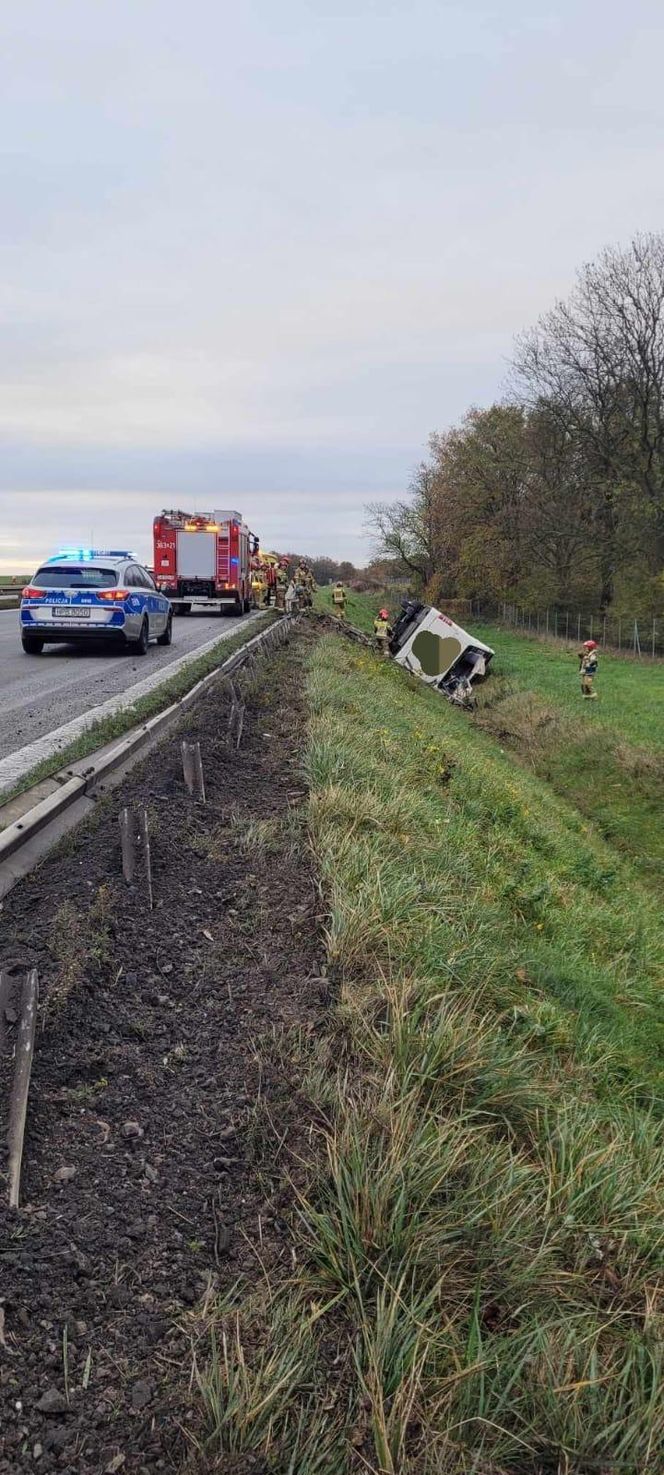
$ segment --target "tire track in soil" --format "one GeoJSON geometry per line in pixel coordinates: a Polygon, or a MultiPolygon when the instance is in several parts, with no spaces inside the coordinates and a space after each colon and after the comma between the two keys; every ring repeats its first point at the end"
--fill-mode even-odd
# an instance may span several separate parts
{"type": "Polygon", "coordinates": [[[256,1279],[262,1265],[269,1272],[288,1262],[287,1192],[267,1189],[251,1162],[257,1092],[291,1149],[306,1130],[305,1114],[284,1081],[257,1062],[252,1042],[274,1026],[315,1023],[327,995],[316,883],[306,846],[293,850],[283,837],[271,848],[246,851],[237,838],[243,821],[284,818],[305,795],[301,769],[305,732],[303,658],[312,635],[305,631],[261,665],[248,701],[244,741],[239,754],[226,752],[227,688],[212,689],[183,723],[46,863],[7,897],[0,915],[0,961],[3,966],[38,967],[47,1019],[36,1041],[20,1212],[0,1208],[0,1289],[6,1344],[0,1347],[0,1472],[61,1470],[86,1475],[121,1467],[124,1475],[177,1468],[188,1445],[178,1427],[192,1417],[188,1393],[190,1347],[180,1322],[215,1276],[222,1292],[243,1275],[256,1279]],[[127,893],[120,876],[118,810],[137,801],[149,804],[156,910],[150,914],[142,892],[127,893]],[[209,805],[197,809],[183,794],[179,742],[182,735],[201,741],[209,805]],[[58,1010],[57,993],[67,975],[73,990],[58,1010]],[[85,978],[75,980],[83,957],[85,978]]]}

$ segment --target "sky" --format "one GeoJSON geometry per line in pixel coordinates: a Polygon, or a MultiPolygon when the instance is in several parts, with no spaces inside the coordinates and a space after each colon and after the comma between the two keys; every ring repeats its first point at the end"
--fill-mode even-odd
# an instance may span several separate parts
{"type": "Polygon", "coordinates": [[[266,546],[367,561],[366,503],[402,495],[430,435],[503,392],[513,336],[571,288],[576,268],[606,245],[664,225],[664,8],[659,0],[500,0],[496,3],[401,0],[186,0],[0,0],[0,572],[25,572],[63,542],[132,547],[149,562],[152,516],[163,507],[238,507],[266,546]]]}

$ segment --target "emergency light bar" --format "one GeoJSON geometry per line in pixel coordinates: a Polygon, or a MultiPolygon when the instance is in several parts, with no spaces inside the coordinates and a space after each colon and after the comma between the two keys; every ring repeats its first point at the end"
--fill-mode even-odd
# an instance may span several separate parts
{"type": "Polygon", "coordinates": [[[63,560],[75,560],[79,562],[88,562],[99,558],[132,559],[137,557],[131,550],[117,549],[113,550],[72,548],[63,548],[46,560],[47,565],[55,564],[63,560]]]}

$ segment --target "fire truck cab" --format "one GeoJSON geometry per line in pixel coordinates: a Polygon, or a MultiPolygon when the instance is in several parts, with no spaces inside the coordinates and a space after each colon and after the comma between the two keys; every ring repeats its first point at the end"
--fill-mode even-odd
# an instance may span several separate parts
{"type": "Polygon", "coordinates": [[[251,578],[251,560],[255,540],[239,512],[232,510],[215,510],[209,514],[192,514],[177,510],[166,510],[154,519],[154,576],[160,590],[168,596],[175,613],[188,614],[195,610],[215,610],[240,615],[254,606],[251,578]]]}

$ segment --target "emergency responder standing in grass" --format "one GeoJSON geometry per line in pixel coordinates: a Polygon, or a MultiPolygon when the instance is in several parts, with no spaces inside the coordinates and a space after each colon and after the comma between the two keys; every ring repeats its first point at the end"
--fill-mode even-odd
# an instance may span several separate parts
{"type": "Polygon", "coordinates": [[[392,628],[389,622],[389,613],[387,609],[383,608],[378,613],[374,621],[373,626],[374,634],[378,648],[385,657],[389,652],[389,641],[393,633],[392,628]]]}
{"type": "Polygon", "coordinates": [[[338,580],[335,585],[332,592],[332,601],[335,612],[342,621],[346,616],[346,592],[342,581],[338,580]]]}
{"type": "Polygon", "coordinates": [[[598,694],[594,689],[594,680],[598,667],[598,644],[590,638],[584,644],[582,649],[579,653],[582,697],[589,699],[597,699],[598,694]]]}

